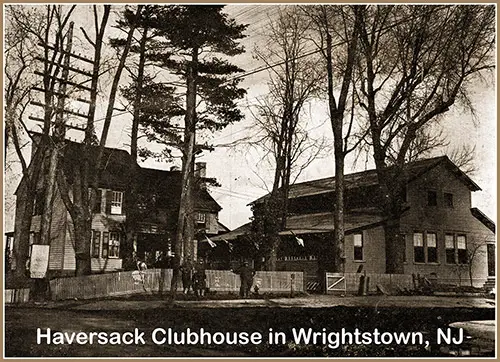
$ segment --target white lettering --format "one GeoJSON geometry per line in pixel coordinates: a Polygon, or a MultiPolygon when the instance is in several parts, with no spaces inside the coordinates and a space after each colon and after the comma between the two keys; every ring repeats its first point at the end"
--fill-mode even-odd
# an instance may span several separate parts
{"type": "Polygon", "coordinates": [[[51,342],[51,329],[47,327],[46,334],[42,334],[40,328],[37,328],[37,344],[42,344],[42,338],[46,338],[46,344],[50,344],[51,342]]]}
{"type": "Polygon", "coordinates": [[[157,339],[157,333],[160,333],[162,336],[165,336],[166,332],[165,329],[161,328],[158,328],[154,330],[153,329],[152,336],[153,343],[158,344],[156,345],[164,344],[166,340],[166,338],[164,337],[161,340],[157,339]]]}

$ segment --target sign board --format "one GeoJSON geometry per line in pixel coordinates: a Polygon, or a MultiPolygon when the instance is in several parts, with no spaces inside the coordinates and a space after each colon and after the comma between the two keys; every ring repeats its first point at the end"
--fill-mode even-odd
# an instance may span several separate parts
{"type": "Polygon", "coordinates": [[[46,274],[48,267],[49,257],[49,253],[50,245],[43,245],[33,244],[31,247],[30,270],[30,278],[44,278],[46,274]]]}

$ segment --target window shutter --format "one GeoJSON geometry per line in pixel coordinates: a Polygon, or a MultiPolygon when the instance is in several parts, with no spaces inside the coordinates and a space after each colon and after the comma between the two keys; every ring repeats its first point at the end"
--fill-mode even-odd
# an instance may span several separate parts
{"type": "Polygon", "coordinates": [[[102,190],[100,189],[98,189],[96,193],[96,197],[95,202],[93,213],[97,213],[95,214],[101,213],[102,194],[102,190]]]}
{"type": "Polygon", "coordinates": [[[106,214],[111,214],[111,205],[113,193],[111,190],[107,190],[106,193],[106,205],[105,211],[106,209],[106,214]]]}

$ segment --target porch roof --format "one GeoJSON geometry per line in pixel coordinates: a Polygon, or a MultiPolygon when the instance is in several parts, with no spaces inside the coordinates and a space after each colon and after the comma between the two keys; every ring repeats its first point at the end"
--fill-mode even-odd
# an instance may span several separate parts
{"type": "Polygon", "coordinates": [[[244,224],[237,228],[232,231],[217,236],[211,237],[211,240],[216,241],[220,241],[225,240],[229,241],[237,239],[237,237],[250,233],[252,224],[253,223],[249,222],[245,224],[244,224]]]}
{"type": "MultiPolygon", "coordinates": [[[[307,214],[292,216],[288,216],[285,230],[281,231],[278,235],[295,235],[334,232],[334,214],[331,212],[324,212],[322,213],[307,214]]],[[[383,220],[382,216],[378,213],[372,212],[365,212],[361,213],[354,213],[346,214],[345,219],[345,233],[351,233],[382,224],[383,220]]],[[[235,240],[239,237],[250,233],[251,229],[251,221],[228,233],[210,238],[214,241],[225,240],[229,241],[235,240]]]]}
{"type": "MultiPolygon", "coordinates": [[[[281,231],[280,235],[295,235],[315,233],[319,233],[334,232],[334,212],[324,212],[322,213],[306,214],[288,217],[285,230],[281,231]]],[[[381,215],[373,213],[360,213],[358,214],[346,214],[344,225],[346,233],[350,233],[370,227],[376,226],[382,223],[383,220],[381,215]]]]}

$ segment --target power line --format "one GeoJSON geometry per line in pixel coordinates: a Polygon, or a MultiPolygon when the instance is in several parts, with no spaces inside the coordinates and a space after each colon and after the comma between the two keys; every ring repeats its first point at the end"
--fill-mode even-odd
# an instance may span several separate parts
{"type": "MultiPolygon", "coordinates": [[[[307,57],[325,50],[323,47],[321,47],[313,51],[308,52],[291,59],[259,67],[252,70],[243,74],[237,75],[227,80],[227,82],[243,78],[278,66],[283,65],[289,62],[307,57]]],[[[417,15],[400,20],[386,27],[379,30],[380,32],[385,31],[391,29],[408,21],[412,19],[417,17],[417,15]]],[[[347,44],[349,40],[344,40],[332,45],[332,47],[336,47],[342,45],[347,44]]],[[[446,7],[446,5],[437,9],[440,10],[446,7]]],[[[369,32],[368,35],[372,35],[369,32]]],[[[435,11],[436,9],[431,10],[435,11]]]]}

